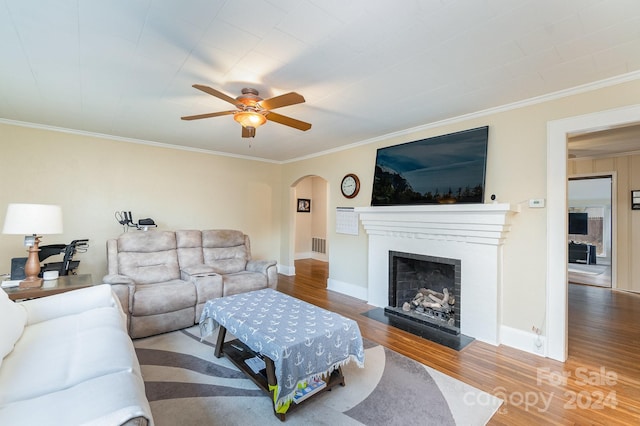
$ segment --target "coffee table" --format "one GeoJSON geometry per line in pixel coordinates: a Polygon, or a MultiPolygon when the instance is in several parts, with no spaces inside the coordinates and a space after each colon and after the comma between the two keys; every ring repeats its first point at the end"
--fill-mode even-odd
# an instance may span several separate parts
{"type": "Polygon", "coordinates": [[[219,358],[224,355],[272,398],[275,415],[283,422],[287,412],[295,406],[292,402],[296,390],[313,378],[323,378],[327,385],[324,389],[329,390],[336,385],[346,385],[340,367],[353,359],[360,367],[364,367],[364,349],[359,327],[355,321],[269,288],[210,300],[205,304],[200,321],[202,337],[211,335],[216,327],[220,326],[214,355],[219,358]],[[245,361],[256,356],[265,361],[265,373],[254,373],[245,361]],[[229,342],[224,341],[227,330],[237,338],[229,342]]]}

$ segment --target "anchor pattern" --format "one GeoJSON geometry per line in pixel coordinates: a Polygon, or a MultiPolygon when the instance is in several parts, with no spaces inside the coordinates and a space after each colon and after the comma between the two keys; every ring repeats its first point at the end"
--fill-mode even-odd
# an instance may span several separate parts
{"type": "MultiPolygon", "coordinates": [[[[362,339],[357,323],[352,320],[271,289],[264,289],[211,300],[206,303],[200,319],[201,325],[212,321],[223,326],[230,332],[253,350],[269,357],[274,361],[276,377],[279,389],[278,403],[291,400],[298,384],[302,383],[313,377],[328,373],[353,359],[361,368],[364,364],[364,351],[362,339]]],[[[202,329],[208,334],[212,333],[213,327],[209,326],[202,329]]]]}

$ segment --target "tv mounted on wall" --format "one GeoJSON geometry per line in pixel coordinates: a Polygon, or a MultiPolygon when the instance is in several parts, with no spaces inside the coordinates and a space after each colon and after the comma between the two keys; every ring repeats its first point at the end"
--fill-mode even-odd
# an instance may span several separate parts
{"type": "Polygon", "coordinates": [[[484,196],[488,133],[488,126],[377,149],[371,206],[393,205],[460,203],[484,203],[484,196]]]}

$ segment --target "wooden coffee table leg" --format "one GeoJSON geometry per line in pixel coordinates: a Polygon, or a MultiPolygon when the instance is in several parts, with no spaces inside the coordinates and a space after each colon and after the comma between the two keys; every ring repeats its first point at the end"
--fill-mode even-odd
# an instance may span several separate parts
{"type": "Polygon", "coordinates": [[[340,380],[337,383],[344,387],[346,383],[345,382],[341,367],[339,367],[331,373],[334,375],[340,380]]]}
{"type": "Polygon", "coordinates": [[[222,326],[220,326],[215,349],[214,354],[217,358],[221,358],[223,355],[222,350],[226,333],[226,328],[222,326]]]}
{"type": "MultiPolygon", "coordinates": [[[[277,386],[277,380],[275,374],[275,366],[273,360],[272,360],[266,356],[264,356],[268,386],[271,388],[273,386],[277,386]]],[[[281,421],[285,421],[285,413],[276,413],[276,405],[274,397],[275,391],[271,391],[270,394],[272,400],[275,416],[281,421]]]]}

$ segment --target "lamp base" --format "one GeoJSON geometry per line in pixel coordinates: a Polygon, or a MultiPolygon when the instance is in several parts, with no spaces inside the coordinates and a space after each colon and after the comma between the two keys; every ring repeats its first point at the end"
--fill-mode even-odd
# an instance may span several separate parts
{"type": "Polygon", "coordinates": [[[26,277],[19,285],[20,288],[32,288],[41,287],[43,280],[38,276],[41,269],[39,261],[38,253],[40,250],[39,248],[40,236],[33,235],[33,245],[30,246],[28,250],[28,257],[24,269],[26,277]]]}
{"type": "Polygon", "coordinates": [[[42,286],[43,280],[40,278],[27,277],[26,279],[20,282],[19,287],[20,288],[37,288],[42,286]]]}

